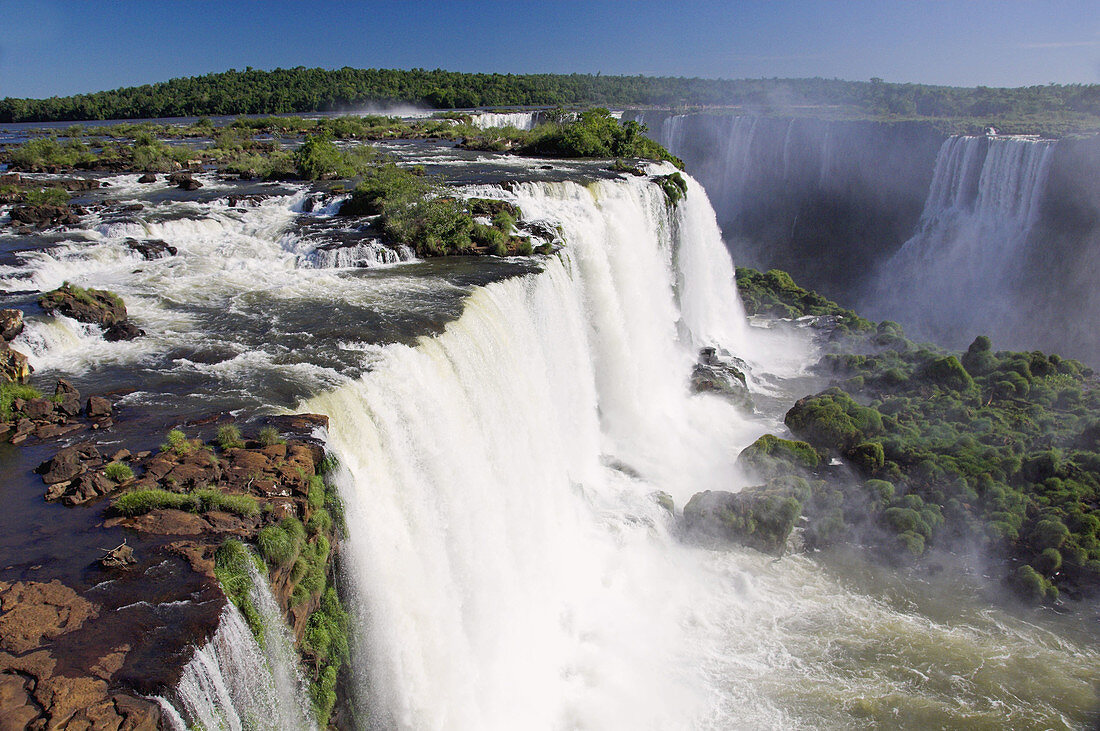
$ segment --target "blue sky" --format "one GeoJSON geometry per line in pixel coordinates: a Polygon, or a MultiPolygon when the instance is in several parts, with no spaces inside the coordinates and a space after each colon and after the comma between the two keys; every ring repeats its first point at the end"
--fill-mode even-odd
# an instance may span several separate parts
{"type": "Polygon", "coordinates": [[[0,96],[39,97],[102,90],[230,69],[308,66],[337,67],[438,68],[469,72],[646,74],[721,78],[822,76],[861,80],[876,76],[890,81],[993,86],[1100,82],[1100,0],[850,0],[833,2],[781,0],[562,2],[449,2],[444,0],[392,2],[188,1],[109,2],[0,0],[0,96]]]}

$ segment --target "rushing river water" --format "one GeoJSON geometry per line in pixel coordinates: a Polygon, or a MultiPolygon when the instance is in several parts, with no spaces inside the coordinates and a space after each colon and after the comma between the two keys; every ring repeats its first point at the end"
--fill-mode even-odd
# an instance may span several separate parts
{"type": "Polygon", "coordinates": [[[342,569],[356,623],[352,689],[374,727],[415,729],[1039,728],[1083,728],[1096,706],[1100,667],[1095,617],[998,608],[980,575],[949,571],[933,576],[881,570],[853,555],[790,555],[778,560],[748,549],[699,547],[686,542],[652,493],[666,491],[680,507],[696,491],[744,486],[734,464],[738,452],[765,431],[775,431],[792,400],[817,388],[805,371],[816,353],[809,333],[792,326],[749,326],[735,293],[731,264],[705,193],[693,180],[684,203],[670,211],[658,186],[643,178],[610,175],[589,163],[562,164],[457,152],[438,145],[395,145],[403,159],[446,171],[465,194],[508,198],[521,206],[525,218],[561,227],[564,248],[554,255],[529,259],[469,258],[423,262],[371,254],[369,234],[332,217],[333,200],[301,185],[255,186],[202,176],[205,188],[190,194],[116,175],[89,198],[121,201],[90,215],[82,228],[36,237],[0,235],[0,288],[3,303],[27,308],[30,323],[18,342],[42,378],[69,376],[86,392],[121,391],[123,409],[168,421],[227,411],[306,409],[330,416],[329,443],[344,463],[337,480],[347,507],[348,533],[342,569]],[[106,344],[92,328],[35,313],[34,296],[65,281],[119,292],[146,338],[106,344]],[[721,345],[749,362],[758,411],[747,415],[714,395],[689,396],[687,382],[698,346],[721,345]],[[154,239],[176,248],[176,255],[145,261],[129,243],[154,239]],[[316,253],[334,245],[357,248],[362,268],[325,267],[350,261],[316,253]],[[229,194],[258,196],[229,207],[229,194]]]}

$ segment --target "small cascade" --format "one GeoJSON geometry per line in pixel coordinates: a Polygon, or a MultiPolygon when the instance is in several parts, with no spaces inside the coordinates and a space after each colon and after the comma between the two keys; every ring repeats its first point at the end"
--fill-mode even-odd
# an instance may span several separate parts
{"type": "Polygon", "coordinates": [[[367,268],[394,264],[416,260],[415,254],[408,246],[390,247],[375,239],[371,239],[351,245],[324,245],[316,247],[309,252],[299,256],[298,263],[301,268],[367,268]]]}
{"type": "Polygon", "coordinates": [[[1029,234],[1039,215],[1040,204],[1055,142],[1008,136],[957,136],[947,139],[941,147],[919,229],[881,269],[868,305],[880,315],[903,320],[919,334],[939,337],[955,347],[963,346],[977,334],[1007,330],[1016,317],[1020,292],[1016,284],[1026,260],[1029,234]]]}
{"type": "Polygon", "coordinates": [[[542,121],[543,113],[536,111],[528,111],[526,112],[512,112],[508,113],[490,112],[475,113],[471,115],[472,124],[481,129],[509,127],[513,127],[519,130],[531,130],[542,121]]]}
{"type": "Polygon", "coordinates": [[[174,701],[157,697],[168,724],[175,731],[186,731],[199,725],[205,730],[245,731],[249,729],[274,728],[298,731],[316,731],[309,704],[306,685],[298,670],[299,658],[283,616],[276,603],[264,576],[249,562],[248,566],[252,580],[250,598],[260,617],[262,636],[259,642],[236,607],[228,603],[223,611],[218,629],[207,644],[197,649],[193,658],[185,667],[174,693],[174,701]]]}

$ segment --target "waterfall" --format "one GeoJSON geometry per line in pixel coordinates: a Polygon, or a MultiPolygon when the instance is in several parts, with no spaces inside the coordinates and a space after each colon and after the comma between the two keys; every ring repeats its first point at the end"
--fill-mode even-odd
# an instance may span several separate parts
{"type": "Polygon", "coordinates": [[[945,140],[940,150],[918,231],[881,267],[869,305],[880,314],[912,323],[915,333],[938,337],[955,346],[962,346],[977,334],[1010,330],[1016,318],[1021,292],[1018,283],[1026,258],[1029,234],[1037,218],[1055,142],[1018,137],[955,136],[945,140]]]}
{"type": "Polygon", "coordinates": [[[513,127],[520,130],[531,130],[541,121],[542,113],[535,111],[513,112],[507,113],[489,112],[475,113],[471,115],[472,124],[481,129],[505,127],[513,127]]]}
{"type": "MultiPolygon", "coordinates": [[[[703,191],[692,181],[680,212],[672,215],[659,188],[644,180],[593,183],[525,183],[494,194],[513,197],[528,218],[560,221],[567,245],[541,272],[484,286],[468,298],[463,317],[414,348],[392,344],[365,377],[304,405],[331,417],[329,446],[340,452],[345,469],[338,478],[347,509],[346,570],[356,591],[361,628],[352,663],[365,672],[358,689],[378,728],[672,728],[688,726],[714,713],[701,660],[705,645],[692,639],[691,615],[698,574],[684,568],[684,550],[669,535],[669,517],[650,495],[660,488],[682,503],[697,490],[729,484],[737,448],[753,438],[751,425],[721,399],[686,395],[695,342],[742,337],[731,266],[703,191]],[[711,276],[693,279],[706,266],[711,276]]],[[[737,351],[743,342],[717,343],[737,351]]]]}
{"type": "Polygon", "coordinates": [[[164,698],[157,698],[169,726],[175,731],[186,731],[198,724],[208,731],[219,729],[234,731],[263,728],[294,729],[304,731],[315,729],[305,683],[299,672],[299,659],[284,618],[276,603],[266,579],[249,561],[247,567],[253,581],[249,597],[261,619],[262,638],[258,641],[237,609],[229,602],[223,611],[218,628],[209,642],[196,650],[193,658],[185,667],[175,690],[175,704],[164,698]]]}
{"type": "MultiPolygon", "coordinates": [[[[719,210],[723,220],[734,220],[741,214],[744,201],[744,194],[754,172],[754,156],[760,153],[757,144],[757,134],[762,119],[756,116],[712,115],[669,115],[658,121],[652,116],[649,123],[644,113],[638,116],[640,121],[650,126],[650,136],[674,154],[684,159],[689,170],[703,185],[719,210]]],[[[789,149],[784,145],[783,166],[789,166],[789,149]]]]}

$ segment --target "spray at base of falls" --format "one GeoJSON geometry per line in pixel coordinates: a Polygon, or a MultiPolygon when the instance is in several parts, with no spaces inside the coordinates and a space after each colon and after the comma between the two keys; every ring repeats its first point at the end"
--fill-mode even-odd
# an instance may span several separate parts
{"type": "Polygon", "coordinates": [[[262,635],[259,642],[233,603],[227,603],[216,631],[210,642],[195,651],[194,657],[185,667],[175,690],[176,703],[157,697],[168,725],[174,731],[186,731],[196,723],[206,730],[244,731],[255,728],[274,728],[298,731],[316,731],[308,699],[307,686],[299,670],[299,657],[285,620],[272,594],[266,578],[250,560],[246,565],[252,581],[249,597],[259,616],[262,635]]]}

